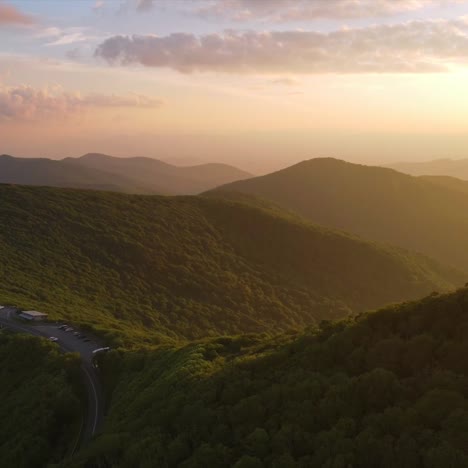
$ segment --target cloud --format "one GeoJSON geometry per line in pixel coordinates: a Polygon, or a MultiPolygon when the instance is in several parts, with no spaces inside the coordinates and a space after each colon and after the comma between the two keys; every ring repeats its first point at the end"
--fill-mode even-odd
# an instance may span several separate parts
{"type": "Polygon", "coordinates": [[[439,72],[448,70],[450,64],[466,64],[468,57],[468,20],[416,21],[394,25],[381,25],[357,29],[343,29],[327,33],[300,31],[263,32],[249,31],[227,31],[222,34],[212,34],[201,36],[184,33],[177,33],[162,37],[152,36],[116,36],[109,38],[99,45],[94,54],[112,63],[124,65],[139,64],[149,67],[165,67],[184,73],[211,71],[220,72],[265,74],[269,73],[292,74],[341,73],[406,73],[439,72]]]}
{"type": "Polygon", "coordinates": [[[35,37],[46,41],[45,46],[60,46],[73,44],[83,42],[89,42],[98,40],[102,40],[102,36],[90,33],[88,27],[71,27],[67,28],[49,27],[39,31],[35,35],[35,37]]]}
{"type": "Polygon", "coordinates": [[[41,89],[37,89],[30,86],[0,86],[0,120],[34,120],[48,118],[61,118],[84,111],[91,108],[158,108],[163,104],[162,100],[136,94],[125,96],[97,94],[82,95],[78,93],[66,92],[59,86],[51,86],[41,89]]]}
{"type": "Polygon", "coordinates": [[[92,9],[94,12],[98,12],[101,10],[105,7],[105,1],[103,0],[96,0],[92,8],[92,9]]]}
{"type": "Polygon", "coordinates": [[[127,0],[124,4],[136,9],[141,12],[146,12],[156,8],[165,8],[170,5],[177,3],[176,7],[182,11],[209,18],[221,18],[236,21],[245,21],[258,20],[268,22],[280,22],[307,21],[319,19],[351,19],[384,17],[436,7],[443,7],[458,4],[468,3],[468,0],[195,0],[176,2],[172,0],[127,0]]]}
{"type": "Polygon", "coordinates": [[[16,7],[2,3],[0,1],[0,27],[6,25],[21,26],[25,26],[30,25],[34,23],[34,19],[29,15],[23,13],[19,11],[16,7]]]}
{"type": "Polygon", "coordinates": [[[137,0],[137,10],[140,11],[146,11],[151,10],[154,4],[154,0],[137,0]]]}
{"type": "Polygon", "coordinates": [[[225,17],[236,21],[259,20],[280,22],[287,21],[299,21],[319,19],[346,19],[380,17],[389,16],[401,13],[420,10],[426,8],[461,3],[466,3],[466,0],[208,0],[202,1],[198,0],[199,6],[194,10],[200,15],[215,17],[225,17]]]}

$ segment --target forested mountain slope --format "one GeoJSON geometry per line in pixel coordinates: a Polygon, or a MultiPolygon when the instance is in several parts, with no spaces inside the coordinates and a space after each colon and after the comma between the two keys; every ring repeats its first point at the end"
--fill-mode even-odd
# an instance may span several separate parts
{"type": "Polygon", "coordinates": [[[176,197],[138,196],[66,189],[0,186],[0,301],[47,312],[51,317],[84,324],[107,336],[111,344],[139,345],[174,339],[190,339],[213,335],[290,329],[407,299],[420,297],[434,290],[445,290],[464,283],[464,276],[427,258],[396,249],[368,243],[346,235],[310,225],[296,218],[253,206],[203,197],[176,197]]]}
{"type": "Polygon", "coordinates": [[[101,364],[108,388],[113,389],[109,413],[104,432],[89,449],[82,453],[73,467],[105,466],[111,468],[155,467],[268,468],[370,468],[466,468],[468,461],[468,368],[466,357],[468,350],[468,288],[449,295],[433,296],[417,302],[397,305],[344,322],[322,323],[320,327],[298,335],[225,337],[191,344],[184,347],[137,353],[110,352],[101,364]]]}
{"type": "Polygon", "coordinates": [[[459,190],[439,186],[428,180],[399,173],[391,169],[353,164],[330,158],[310,160],[268,175],[226,185],[209,193],[215,196],[228,192],[238,192],[257,196],[274,202],[282,207],[296,212],[315,223],[350,232],[366,239],[386,242],[428,255],[442,262],[452,264],[468,272],[468,250],[466,244],[468,237],[468,195],[459,190]]]}
{"type": "Polygon", "coordinates": [[[7,468],[17,468],[46,467],[49,462],[61,460],[71,449],[76,442],[84,409],[80,401],[80,358],[71,354],[65,355],[61,354],[56,344],[34,337],[10,334],[5,330],[0,330],[0,459],[0,466],[7,468]]]}

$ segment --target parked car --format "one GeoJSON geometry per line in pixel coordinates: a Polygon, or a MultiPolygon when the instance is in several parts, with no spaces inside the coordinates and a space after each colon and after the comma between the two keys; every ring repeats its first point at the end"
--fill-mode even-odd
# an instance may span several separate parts
{"type": "Polygon", "coordinates": [[[72,327],[68,327],[63,330],[66,332],[72,332],[73,330],[73,328],[72,327]]]}
{"type": "Polygon", "coordinates": [[[57,328],[63,330],[66,328],[68,328],[68,325],[64,324],[60,326],[57,328]]]}
{"type": "Polygon", "coordinates": [[[74,332],[73,335],[77,337],[81,336],[80,335],[80,333],[78,332],[74,332]]]}
{"type": "Polygon", "coordinates": [[[49,336],[49,341],[53,342],[57,342],[58,340],[58,338],[56,337],[51,336],[50,338],[49,336]]]}

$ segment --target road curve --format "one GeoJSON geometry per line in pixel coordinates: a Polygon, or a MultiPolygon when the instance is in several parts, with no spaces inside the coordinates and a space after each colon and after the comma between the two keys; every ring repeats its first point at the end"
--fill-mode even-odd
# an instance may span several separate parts
{"type": "MultiPolygon", "coordinates": [[[[62,335],[57,343],[63,352],[78,352],[82,359],[82,363],[81,368],[83,380],[86,390],[88,402],[88,410],[84,420],[78,440],[73,449],[73,453],[78,449],[87,444],[98,431],[104,418],[104,402],[103,393],[98,374],[92,364],[92,349],[93,345],[85,346],[71,335],[57,330],[54,326],[48,325],[38,325],[30,326],[27,324],[19,324],[11,318],[13,310],[5,306],[0,312],[0,326],[6,327],[12,330],[45,338],[52,336],[62,335]]],[[[95,349],[100,346],[94,346],[95,349]]]]}

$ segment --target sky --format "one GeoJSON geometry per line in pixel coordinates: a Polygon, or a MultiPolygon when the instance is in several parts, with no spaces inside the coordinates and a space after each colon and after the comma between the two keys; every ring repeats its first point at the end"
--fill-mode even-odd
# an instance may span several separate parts
{"type": "Polygon", "coordinates": [[[468,0],[0,0],[0,152],[21,157],[43,157],[60,158],[98,151],[117,156],[147,156],[183,164],[213,161],[225,162],[259,174],[277,169],[304,159],[329,156],[357,162],[383,164],[398,161],[468,157],[468,0]]]}

